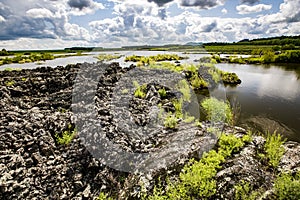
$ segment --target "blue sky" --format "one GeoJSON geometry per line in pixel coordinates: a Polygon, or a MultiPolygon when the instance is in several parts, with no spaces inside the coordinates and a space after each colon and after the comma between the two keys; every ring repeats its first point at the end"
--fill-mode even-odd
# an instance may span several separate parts
{"type": "Polygon", "coordinates": [[[212,42],[217,41],[230,42],[248,39],[286,35],[300,35],[300,0],[294,0],[26,0],[0,0],[0,49],[5,48],[9,50],[18,49],[45,49],[62,48],[76,46],[90,46],[117,47],[130,45],[182,44],[189,42],[212,42]]]}

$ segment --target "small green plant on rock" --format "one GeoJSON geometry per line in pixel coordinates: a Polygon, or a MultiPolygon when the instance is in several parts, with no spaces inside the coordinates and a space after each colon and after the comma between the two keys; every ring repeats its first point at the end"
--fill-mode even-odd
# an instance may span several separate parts
{"type": "Polygon", "coordinates": [[[279,174],[275,181],[274,190],[274,194],[275,194],[277,198],[275,199],[284,200],[296,200],[300,199],[300,172],[298,171],[294,177],[292,174],[286,173],[279,174]]]}
{"type": "Polygon", "coordinates": [[[242,180],[241,183],[235,186],[234,185],[235,191],[235,200],[254,200],[258,198],[262,194],[258,191],[254,191],[252,186],[251,186],[249,182],[244,182],[246,181],[242,180]]]}
{"type": "Polygon", "coordinates": [[[183,79],[181,80],[180,80],[178,84],[176,86],[177,89],[181,92],[183,96],[182,97],[183,101],[185,101],[189,102],[191,98],[191,95],[189,83],[184,79],[183,79]]]}
{"type": "Polygon", "coordinates": [[[178,100],[173,100],[172,103],[175,109],[175,116],[178,118],[182,118],[183,116],[182,110],[183,102],[182,98],[178,100]]]}
{"type": "Polygon", "coordinates": [[[246,135],[241,138],[237,138],[236,136],[232,135],[228,135],[222,134],[219,140],[218,145],[220,147],[216,150],[212,150],[207,153],[204,153],[201,159],[198,161],[191,159],[189,163],[185,165],[183,169],[179,175],[179,179],[175,181],[166,180],[167,185],[164,190],[159,186],[154,188],[153,196],[152,194],[148,199],[171,199],[180,200],[203,199],[209,199],[215,194],[217,190],[217,186],[215,178],[217,171],[221,168],[221,164],[225,161],[226,158],[232,155],[232,153],[239,151],[245,144],[246,141],[249,141],[249,136],[246,135]]]}
{"type": "Polygon", "coordinates": [[[137,81],[133,81],[133,85],[134,85],[136,89],[134,93],[134,96],[138,98],[142,98],[142,99],[146,97],[146,89],[147,85],[145,84],[144,83],[141,87],[137,81]]]}
{"type": "Polygon", "coordinates": [[[199,74],[197,73],[193,75],[191,79],[191,84],[194,89],[206,88],[208,87],[208,83],[197,75],[199,74]]]}
{"type": "Polygon", "coordinates": [[[14,85],[15,83],[15,81],[11,80],[10,81],[6,81],[5,84],[5,85],[9,87],[14,85]]]}
{"type": "Polygon", "coordinates": [[[61,137],[57,132],[55,136],[56,138],[57,143],[61,145],[66,145],[70,144],[73,139],[77,133],[77,129],[76,128],[72,130],[71,130],[72,128],[70,124],[68,126],[68,130],[63,131],[61,137]]]}
{"type": "Polygon", "coordinates": [[[279,133],[278,135],[275,131],[273,134],[268,133],[267,136],[265,146],[264,145],[265,154],[261,154],[259,155],[263,158],[266,158],[269,162],[270,165],[275,168],[277,167],[285,151],[283,145],[285,141],[279,133]]]}
{"type": "Polygon", "coordinates": [[[167,117],[165,118],[164,125],[166,128],[175,129],[177,127],[178,121],[177,117],[173,114],[172,113],[168,113],[167,117]]]}
{"type": "Polygon", "coordinates": [[[159,89],[158,92],[161,98],[165,98],[167,96],[167,92],[166,92],[165,88],[161,88],[163,89],[159,89]]]}
{"type": "Polygon", "coordinates": [[[101,192],[98,197],[97,200],[113,200],[113,198],[109,197],[107,193],[106,195],[104,192],[101,192]]]}
{"type": "Polygon", "coordinates": [[[129,90],[125,88],[126,89],[124,89],[120,92],[123,94],[128,94],[129,92],[129,90]]]}

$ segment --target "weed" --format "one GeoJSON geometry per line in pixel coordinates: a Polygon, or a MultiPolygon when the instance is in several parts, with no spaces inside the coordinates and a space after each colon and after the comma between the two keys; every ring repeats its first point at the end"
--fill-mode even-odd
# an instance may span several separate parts
{"type": "Polygon", "coordinates": [[[190,64],[191,65],[187,65],[183,66],[185,67],[185,70],[189,71],[194,74],[198,72],[198,68],[200,68],[194,65],[190,64]]]}
{"type": "Polygon", "coordinates": [[[268,133],[267,135],[266,142],[264,148],[266,154],[260,155],[262,157],[266,157],[264,158],[268,159],[270,165],[275,168],[278,166],[279,162],[285,151],[283,145],[285,141],[286,140],[283,140],[281,135],[275,132],[272,134],[268,133]]]}
{"type": "Polygon", "coordinates": [[[10,81],[6,81],[5,84],[5,85],[9,87],[9,86],[13,86],[15,83],[15,81],[11,80],[10,81]]]}
{"type": "Polygon", "coordinates": [[[125,88],[126,89],[124,89],[120,92],[123,94],[128,94],[129,92],[129,90],[125,88]]]}
{"type": "Polygon", "coordinates": [[[62,145],[66,145],[70,144],[73,139],[77,133],[77,129],[71,130],[71,125],[69,125],[68,128],[69,129],[62,132],[62,136],[59,136],[59,135],[57,132],[55,136],[58,144],[62,145]]]}
{"type": "Polygon", "coordinates": [[[141,87],[137,81],[133,81],[133,85],[134,85],[136,89],[134,93],[134,96],[138,98],[142,98],[142,99],[146,97],[146,89],[147,85],[145,84],[144,83],[141,87]]]}
{"type": "Polygon", "coordinates": [[[122,55],[115,55],[105,54],[101,54],[96,57],[99,61],[110,61],[116,59],[118,59],[122,57],[122,55]]]}
{"type": "Polygon", "coordinates": [[[167,96],[167,92],[166,92],[165,88],[161,88],[163,89],[159,89],[158,92],[161,98],[165,98],[167,96]]]}
{"type": "Polygon", "coordinates": [[[240,148],[244,146],[245,141],[248,141],[249,137],[249,136],[246,135],[241,138],[237,138],[237,137],[231,134],[227,135],[225,134],[221,134],[221,136],[219,140],[219,147],[218,152],[222,154],[224,157],[228,157],[229,156],[233,153],[239,152],[240,148]]]}
{"type": "Polygon", "coordinates": [[[195,121],[195,117],[194,116],[190,116],[187,112],[185,112],[183,118],[184,122],[189,123],[191,123],[195,121]]]}
{"type": "Polygon", "coordinates": [[[217,83],[221,80],[221,76],[219,72],[217,70],[213,69],[209,69],[208,72],[212,77],[212,79],[213,79],[215,83],[217,83]]]}
{"type": "Polygon", "coordinates": [[[180,80],[178,84],[177,83],[176,88],[183,94],[182,98],[184,102],[185,101],[190,102],[191,96],[189,83],[184,79],[183,79],[181,80],[180,80]]]}
{"type": "Polygon", "coordinates": [[[200,128],[202,128],[203,124],[197,119],[197,121],[196,119],[194,125],[200,128]]]}
{"type": "Polygon", "coordinates": [[[173,114],[172,113],[168,113],[167,117],[165,118],[164,125],[166,128],[175,129],[177,127],[178,121],[177,117],[173,114]]]}
{"type": "Polygon", "coordinates": [[[104,193],[105,192],[100,192],[99,196],[98,196],[97,200],[113,200],[113,198],[107,196],[109,195],[104,193]]]}
{"type": "Polygon", "coordinates": [[[182,98],[178,100],[173,100],[172,103],[175,109],[175,117],[178,118],[182,118],[183,116],[182,110],[183,102],[182,98]]]}

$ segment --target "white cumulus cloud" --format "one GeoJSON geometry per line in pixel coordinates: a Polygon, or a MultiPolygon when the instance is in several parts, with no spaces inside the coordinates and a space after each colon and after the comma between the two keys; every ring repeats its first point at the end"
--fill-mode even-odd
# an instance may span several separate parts
{"type": "Polygon", "coordinates": [[[236,8],[236,9],[238,12],[238,13],[243,15],[244,14],[248,14],[261,12],[266,10],[270,10],[272,7],[272,5],[260,4],[252,6],[244,5],[238,5],[236,8]]]}
{"type": "Polygon", "coordinates": [[[220,11],[224,14],[227,14],[228,12],[228,10],[224,8],[220,11]]]}
{"type": "Polygon", "coordinates": [[[31,9],[27,11],[26,10],[26,14],[28,17],[35,18],[50,18],[54,16],[52,12],[49,10],[45,8],[35,8],[31,9]]]}

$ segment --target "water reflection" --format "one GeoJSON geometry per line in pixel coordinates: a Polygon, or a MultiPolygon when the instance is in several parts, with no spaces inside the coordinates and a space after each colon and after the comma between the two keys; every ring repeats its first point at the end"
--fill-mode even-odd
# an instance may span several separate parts
{"type": "Polygon", "coordinates": [[[300,72],[294,68],[300,69],[300,65],[285,67],[287,66],[279,66],[271,65],[267,66],[259,65],[248,65],[226,64],[218,64],[217,67],[223,70],[237,73],[240,78],[241,78],[242,82],[239,86],[234,88],[230,87],[226,87],[226,92],[229,99],[237,98],[241,106],[241,117],[239,121],[239,125],[245,125],[250,126],[262,131],[271,130],[269,131],[277,130],[293,140],[300,141],[300,81],[298,72],[300,72]]]}

